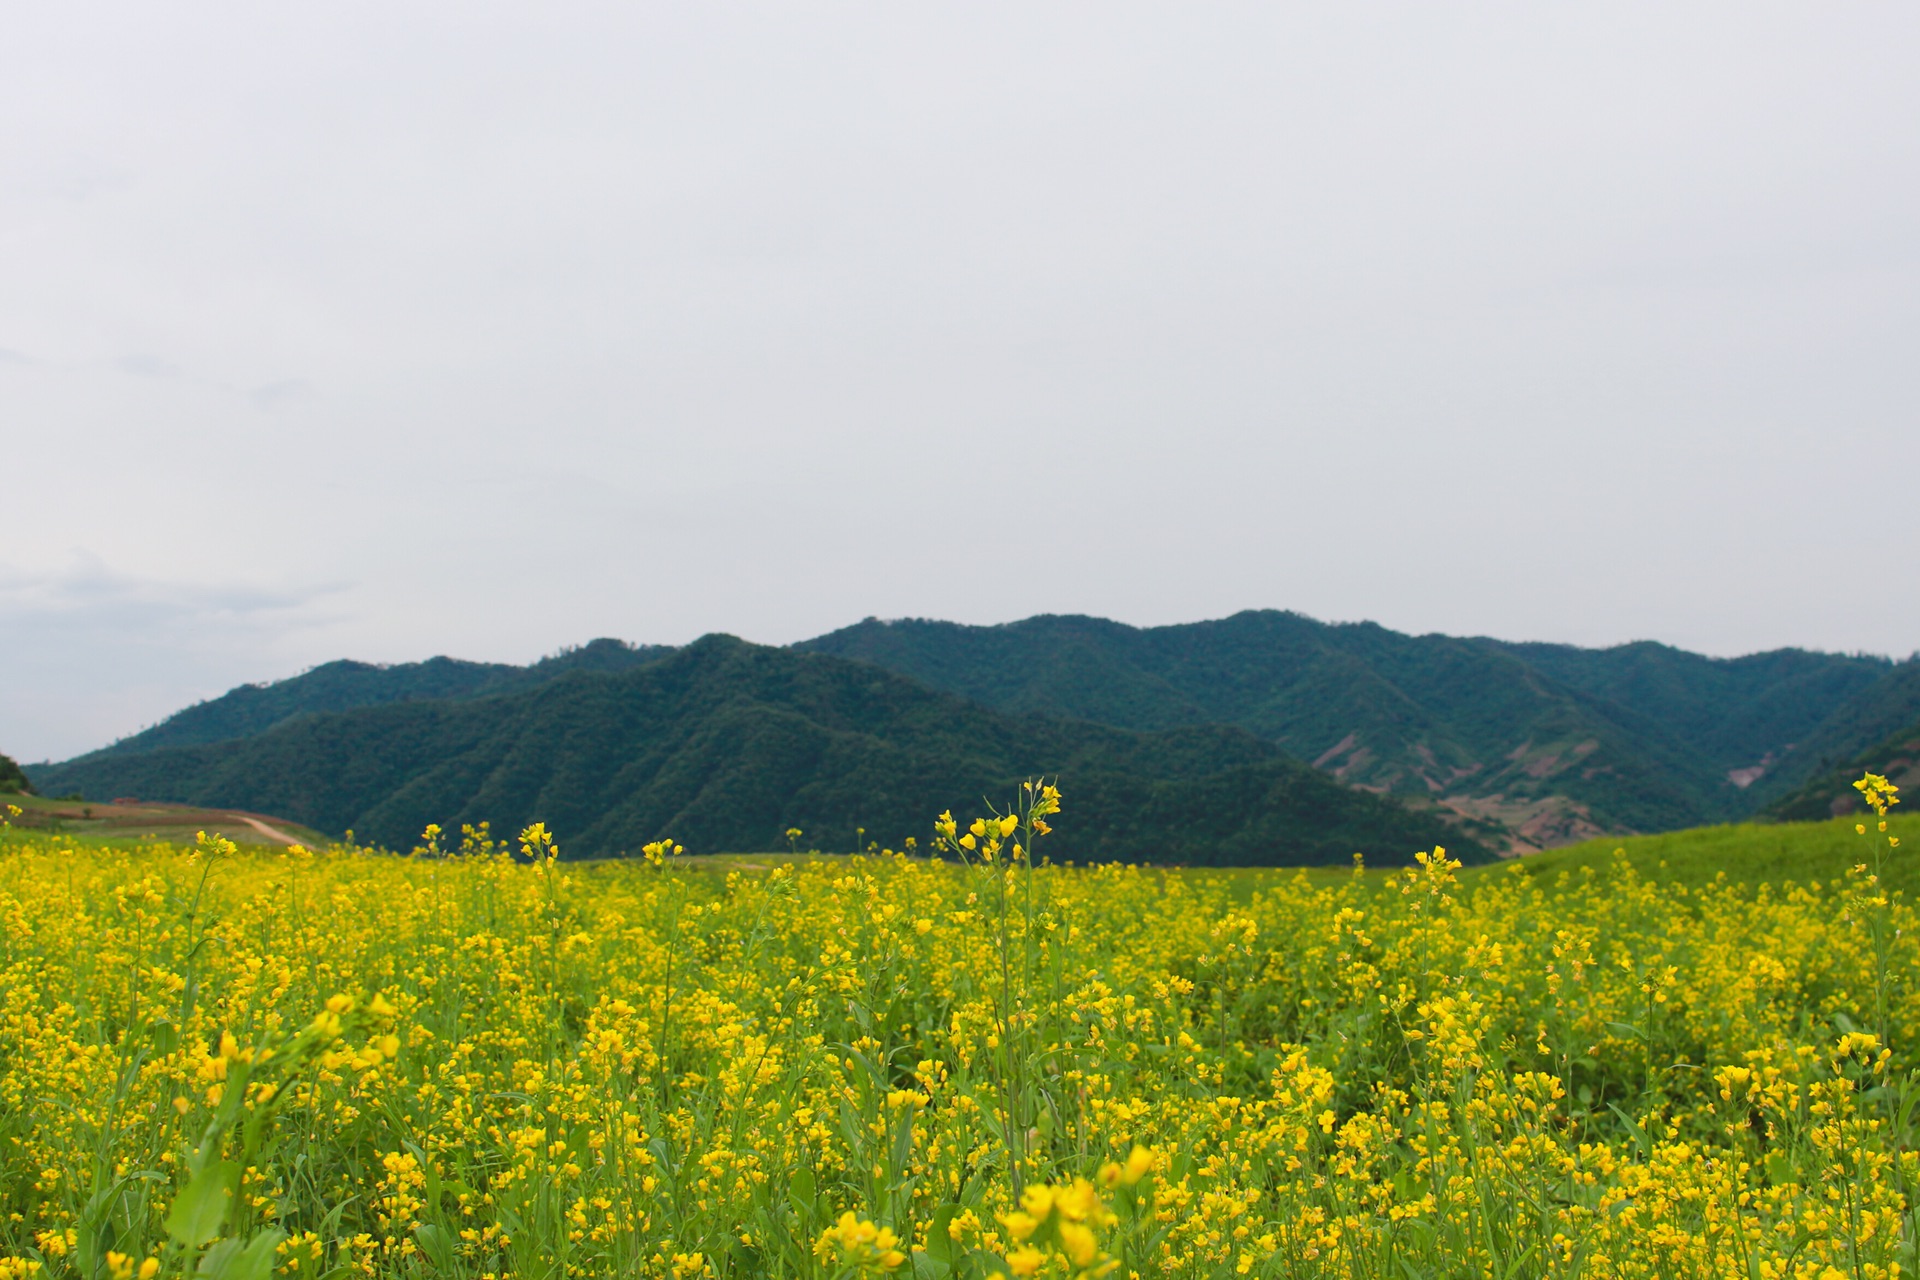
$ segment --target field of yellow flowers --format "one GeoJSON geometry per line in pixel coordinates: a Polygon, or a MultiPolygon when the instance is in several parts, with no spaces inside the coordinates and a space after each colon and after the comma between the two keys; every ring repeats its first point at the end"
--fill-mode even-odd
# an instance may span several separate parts
{"type": "Polygon", "coordinates": [[[1046,865],[1046,824],[1067,819],[1052,788],[1027,787],[1010,810],[964,825],[943,816],[932,853],[695,866],[664,842],[630,863],[568,864],[538,826],[504,848],[479,829],[444,851],[437,830],[409,857],[350,850],[242,853],[215,837],[193,847],[76,845],[45,834],[0,831],[0,1277],[454,1276],[1140,1277],[1887,1277],[1915,1270],[1916,953],[1912,907],[1877,881],[1898,841],[1862,823],[1860,869],[1825,886],[1660,885],[1624,867],[1538,883],[1515,867],[1461,882],[1443,852],[1391,873],[1268,874],[1253,886],[1165,869],[1046,865]]]}

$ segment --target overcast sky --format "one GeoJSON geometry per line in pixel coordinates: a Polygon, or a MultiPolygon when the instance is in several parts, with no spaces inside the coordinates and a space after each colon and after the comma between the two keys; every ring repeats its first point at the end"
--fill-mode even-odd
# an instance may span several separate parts
{"type": "Polygon", "coordinates": [[[337,657],[525,660],[598,635],[677,643],[714,629],[784,643],[876,614],[996,622],[1052,610],[1162,624],[1269,606],[1402,628],[1602,644],[1650,637],[1722,655],[1786,645],[1905,654],[1920,646],[1912,478],[1920,468],[1920,7],[1795,5],[471,4],[382,3],[6,5],[0,23],[0,751],[35,760],[96,747],[200,698],[337,657]]]}

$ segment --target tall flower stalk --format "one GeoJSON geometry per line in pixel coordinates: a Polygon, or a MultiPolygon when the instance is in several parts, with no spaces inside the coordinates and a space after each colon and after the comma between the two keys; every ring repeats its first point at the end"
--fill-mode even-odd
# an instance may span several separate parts
{"type": "Polygon", "coordinates": [[[1865,891],[1856,898],[1867,923],[1874,962],[1874,1029],[1882,1047],[1890,1044],[1892,1031],[1889,1012],[1893,968],[1891,955],[1895,936],[1885,876],[1894,849],[1899,845],[1898,837],[1888,833],[1887,810],[1898,803],[1899,788],[1880,775],[1869,772],[1853,784],[1876,817],[1876,830],[1870,837],[1865,823],[1856,824],[1856,833],[1869,839],[1869,862],[1855,867],[1856,874],[1865,876],[1865,891]]]}
{"type": "Polygon", "coordinates": [[[1060,792],[1044,780],[1027,780],[1004,812],[990,803],[987,817],[976,818],[963,834],[949,811],[936,821],[935,849],[957,858],[972,871],[992,914],[992,938],[997,960],[999,984],[995,999],[995,1033],[989,1046],[1001,1100],[1001,1124],[1008,1165],[1009,1186],[1016,1203],[1021,1196],[1030,1159],[1033,1115],[1031,1077],[1035,1062],[1035,1015],[1028,1002],[1034,991],[1038,906],[1034,850],[1036,842],[1051,832],[1045,819],[1060,813],[1060,792]]]}

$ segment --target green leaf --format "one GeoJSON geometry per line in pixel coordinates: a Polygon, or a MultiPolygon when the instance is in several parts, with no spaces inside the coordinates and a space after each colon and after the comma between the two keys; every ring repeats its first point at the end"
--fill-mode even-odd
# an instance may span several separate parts
{"type": "Polygon", "coordinates": [[[1915,1089],[1911,1078],[1901,1088],[1895,1123],[1895,1132],[1903,1136],[1907,1134],[1915,1107],[1916,1102],[1920,1102],[1920,1089],[1915,1089]]]}
{"type": "Polygon", "coordinates": [[[180,1245],[196,1248],[207,1244],[218,1237],[236,1195],[241,1174],[241,1167],[233,1161],[219,1161],[199,1169],[173,1202],[165,1222],[169,1236],[180,1245]]]}
{"type": "Polygon", "coordinates": [[[1609,1103],[1609,1108],[1622,1122],[1633,1136],[1641,1159],[1650,1159],[1652,1143],[1649,1136],[1641,1125],[1615,1104],[1609,1103]]]}
{"type": "Polygon", "coordinates": [[[897,1127],[891,1154],[891,1165],[894,1170],[903,1170],[908,1167],[913,1149],[914,1133],[911,1116],[903,1116],[896,1122],[897,1127]]]}
{"type": "Polygon", "coordinates": [[[960,1210],[960,1205],[945,1202],[935,1209],[926,1233],[926,1254],[935,1262],[950,1270],[952,1262],[953,1242],[949,1233],[949,1225],[960,1210]]]}
{"type": "Polygon", "coordinates": [[[94,1275],[102,1268],[105,1251],[115,1242],[111,1220],[115,1205],[128,1183],[128,1179],[120,1179],[94,1193],[89,1199],[80,1216],[77,1258],[81,1275],[94,1275]]]}
{"type": "Polygon", "coordinates": [[[815,1207],[816,1187],[814,1175],[811,1170],[803,1168],[793,1173],[789,1180],[789,1200],[794,1209],[801,1214],[804,1220],[811,1221],[815,1207]]]}
{"type": "Polygon", "coordinates": [[[414,1234],[423,1252],[438,1272],[450,1274],[454,1269],[453,1241],[448,1232],[437,1226],[425,1223],[414,1226],[414,1234]]]}
{"type": "Polygon", "coordinates": [[[285,1239],[284,1233],[276,1229],[268,1229],[245,1243],[238,1240],[224,1240],[212,1247],[202,1259],[198,1271],[211,1280],[270,1280],[275,1266],[277,1246],[285,1239]]]}

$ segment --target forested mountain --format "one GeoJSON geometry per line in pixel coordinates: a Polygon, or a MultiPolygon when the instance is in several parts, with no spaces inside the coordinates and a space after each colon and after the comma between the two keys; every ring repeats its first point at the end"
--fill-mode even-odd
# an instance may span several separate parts
{"type": "Polygon", "coordinates": [[[1711,658],[1655,642],[1637,642],[1597,650],[1554,644],[1479,641],[1511,653],[1555,681],[1651,720],[1719,773],[1750,768],[1802,741],[1851,699],[1880,684],[1894,667],[1883,659],[1782,649],[1727,659],[1711,658]]]}
{"type": "Polygon", "coordinates": [[[1851,767],[1856,759],[1883,752],[1920,722],[1920,656],[1893,666],[1880,681],[1857,691],[1840,703],[1790,750],[1785,752],[1753,787],[1756,801],[1766,806],[1764,813],[1781,813],[1780,803],[1809,785],[1818,786],[1836,770],[1851,767]]]}
{"type": "MultiPolygon", "coordinates": [[[[1400,633],[1372,624],[1326,624],[1289,612],[1257,611],[1209,622],[1146,629],[1081,616],[1042,616],[991,628],[928,621],[864,622],[792,647],[800,652],[856,660],[977,704],[1026,729],[1037,718],[1091,722],[1137,733],[1232,727],[1350,784],[1432,808],[1508,851],[1561,844],[1602,833],[1651,832],[1752,815],[1816,782],[1920,718],[1920,659],[1903,662],[1790,649],[1720,660],[1645,641],[1606,649],[1400,633]]],[[[274,684],[241,687],[87,757],[27,770],[42,790],[161,795],[183,779],[234,778],[248,752],[182,757],[155,753],[269,736],[285,745],[300,720],[399,705],[434,709],[354,725],[423,725],[439,716],[470,724],[452,705],[533,692],[577,674],[629,674],[679,653],[672,648],[599,640],[525,667],[440,659],[389,667],[338,661],[274,684]],[[108,760],[145,761],[132,773],[98,767],[108,760]],[[111,787],[103,780],[136,774],[152,781],[111,787]]],[[[217,803],[272,808],[264,801],[234,797],[217,803]]],[[[204,787],[191,798],[215,803],[204,787]]]]}
{"type": "Polygon", "coordinates": [[[919,620],[862,623],[804,643],[801,648],[863,659],[1014,714],[1072,715],[1135,728],[1234,723],[1353,783],[1404,796],[1433,796],[1456,811],[1506,824],[1519,846],[1553,844],[1604,831],[1667,829],[1747,814],[1768,791],[1751,792],[1753,780],[1852,701],[1870,702],[1895,669],[1886,660],[1785,650],[1735,659],[1713,659],[1650,643],[1603,649],[1397,633],[1371,623],[1327,624],[1289,612],[1255,611],[1212,622],[1142,629],[1084,616],[1044,616],[989,628],[919,620]]]}
{"type": "Polygon", "coordinates": [[[1813,821],[1844,814],[1867,812],[1860,795],[1852,785],[1865,771],[1880,774],[1900,788],[1907,804],[1920,804],[1920,718],[1910,725],[1837,765],[1830,764],[1796,789],[1774,801],[1764,812],[1767,817],[1782,821],[1813,821]]]}
{"type": "Polygon", "coordinates": [[[404,702],[472,697],[530,688],[573,671],[618,671],[641,665],[674,651],[668,646],[635,646],[604,637],[525,666],[470,662],[439,656],[415,663],[382,665],[347,660],[333,661],[283,681],[239,686],[220,697],[189,707],[154,726],[69,763],[107,755],[131,755],[166,747],[222,742],[260,734],[296,716],[404,702]]]}
{"type": "Polygon", "coordinates": [[[620,854],[667,833],[699,852],[780,848],[791,825],[828,848],[849,848],[859,826],[886,842],[926,836],[939,811],[977,812],[982,798],[1005,798],[1024,776],[1057,775],[1069,807],[1052,847],[1053,856],[1224,864],[1342,862],[1357,851],[1396,863],[1437,842],[1475,859],[1487,851],[1435,817],[1340,783],[1289,758],[1272,744],[1232,726],[1204,724],[1148,734],[1076,720],[1010,717],[863,663],[710,636],[668,656],[618,672],[576,670],[517,692],[410,701],[299,715],[248,738],[94,755],[36,771],[46,789],[244,807],[396,847],[408,847],[426,824],[489,821],[501,832],[541,819],[573,854],[620,854]]]}

